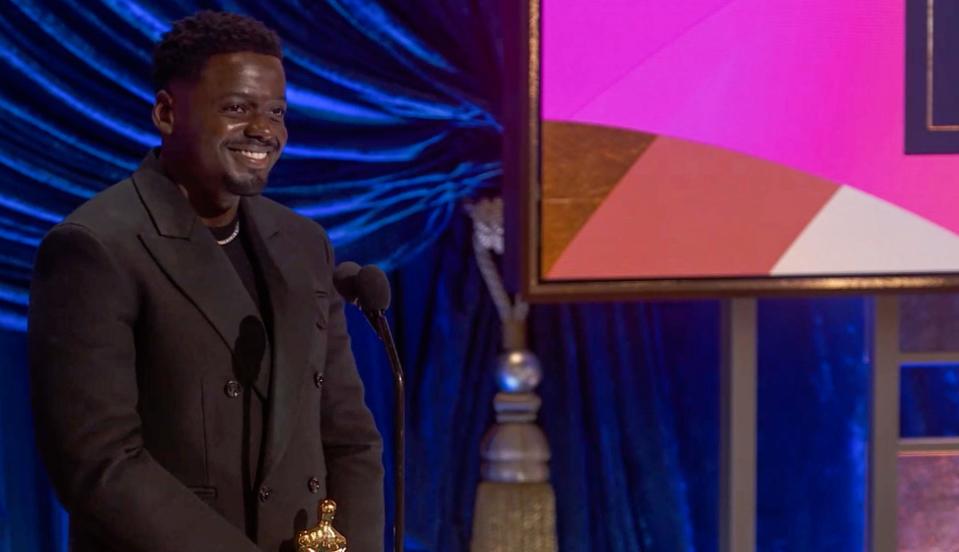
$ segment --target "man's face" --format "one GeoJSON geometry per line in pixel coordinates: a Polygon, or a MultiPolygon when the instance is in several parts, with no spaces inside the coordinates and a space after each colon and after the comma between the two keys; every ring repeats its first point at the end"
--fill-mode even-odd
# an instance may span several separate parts
{"type": "Polygon", "coordinates": [[[227,196],[249,196],[261,193],[266,184],[269,172],[278,159],[287,139],[287,132],[284,121],[286,108],[284,71],[280,60],[272,56],[247,52],[215,55],[208,60],[196,82],[177,82],[170,86],[173,102],[173,131],[164,139],[164,147],[174,150],[181,166],[177,170],[180,183],[219,202],[227,196]]]}

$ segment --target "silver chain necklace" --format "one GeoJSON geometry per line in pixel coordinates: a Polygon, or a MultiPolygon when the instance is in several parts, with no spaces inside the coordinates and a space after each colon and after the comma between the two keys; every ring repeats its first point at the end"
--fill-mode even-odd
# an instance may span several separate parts
{"type": "Polygon", "coordinates": [[[222,240],[216,240],[217,244],[221,246],[225,246],[235,240],[239,234],[240,230],[240,223],[239,219],[237,219],[235,228],[230,235],[226,238],[222,240]]]}

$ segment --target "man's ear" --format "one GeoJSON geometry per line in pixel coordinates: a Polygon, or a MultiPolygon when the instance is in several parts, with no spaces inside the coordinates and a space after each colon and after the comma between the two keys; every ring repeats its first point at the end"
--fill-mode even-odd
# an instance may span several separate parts
{"type": "Polygon", "coordinates": [[[161,89],[156,93],[155,100],[152,110],[152,119],[155,126],[163,137],[172,135],[174,126],[174,100],[171,94],[165,89],[161,89]]]}

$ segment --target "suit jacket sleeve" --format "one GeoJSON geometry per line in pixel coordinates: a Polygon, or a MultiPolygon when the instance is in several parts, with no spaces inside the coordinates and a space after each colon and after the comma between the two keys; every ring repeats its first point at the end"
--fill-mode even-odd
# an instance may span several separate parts
{"type": "MultiPolygon", "coordinates": [[[[383,547],[384,509],[382,453],[382,442],[372,416],[365,403],[363,385],[357,371],[347,331],[343,300],[332,291],[329,314],[327,359],[321,401],[321,432],[327,471],[327,488],[329,497],[337,502],[337,514],[333,525],[346,536],[350,552],[381,552],[383,547]]],[[[324,236],[329,272],[328,290],[333,290],[332,280],[333,254],[328,239],[324,236]]]]}
{"type": "Polygon", "coordinates": [[[29,342],[33,398],[39,447],[62,502],[79,522],[119,550],[151,552],[169,551],[188,552],[230,551],[253,552],[259,550],[241,531],[211,509],[153,459],[144,445],[138,411],[138,387],[136,370],[135,327],[138,306],[136,285],[99,240],[87,228],[69,223],[58,226],[44,240],[39,249],[32,286],[29,322],[29,342]]]}

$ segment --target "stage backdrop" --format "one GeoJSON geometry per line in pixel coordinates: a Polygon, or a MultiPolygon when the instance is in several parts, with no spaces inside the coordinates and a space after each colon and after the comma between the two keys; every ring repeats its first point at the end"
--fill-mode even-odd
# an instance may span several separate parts
{"type": "MultiPolygon", "coordinates": [[[[45,231],[84,199],[126,175],[157,140],[149,122],[149,47],[171,20],[205,6],[249,13],[276,27],[285,40],[291,105],[291,142],[268,193],[329,227],[341,258],[390,265],[396,300],[392,315],[408,377],[408,550],[448,552],[467,550],[478,471],[479,438],[492,421],[493,372],[499,329],[471,255],[469,225],[457,204],[461,199],[498,188],[501,61],[512,53],[503,51],[499,23],[488,3],[475,0],[210,2],[107,0],[0,0],[0,113],[5,124],[0,149],[0,375],[0,552],[64,551],[67,519],[56,503],[34,449],[23,336],[28,284],[35,247],[45,231]]],[[[671,552],[716,550],[718,305],[711,302],[537,306],[531,314],[531,341],[544,363],[542,423],[552,446],[560,545],[563,551],[671,552]]],[[[864,448],[868,379],[868,301],[855,298],[765,301],[760,303],[759,549],[764,551],[861,550],[863,538],[864,448]]],[[[350,326],[368,400],[389,444],[389,372],[378,342],[356,313],[350,312],[350,326]]],[[[916,382],[917,396],[959,397],[955,377],[916,382]]],[[[942,420],[950,400],[932,417],[913,401],[911,427],[926,428],[925,420],[942,420]]]]}

